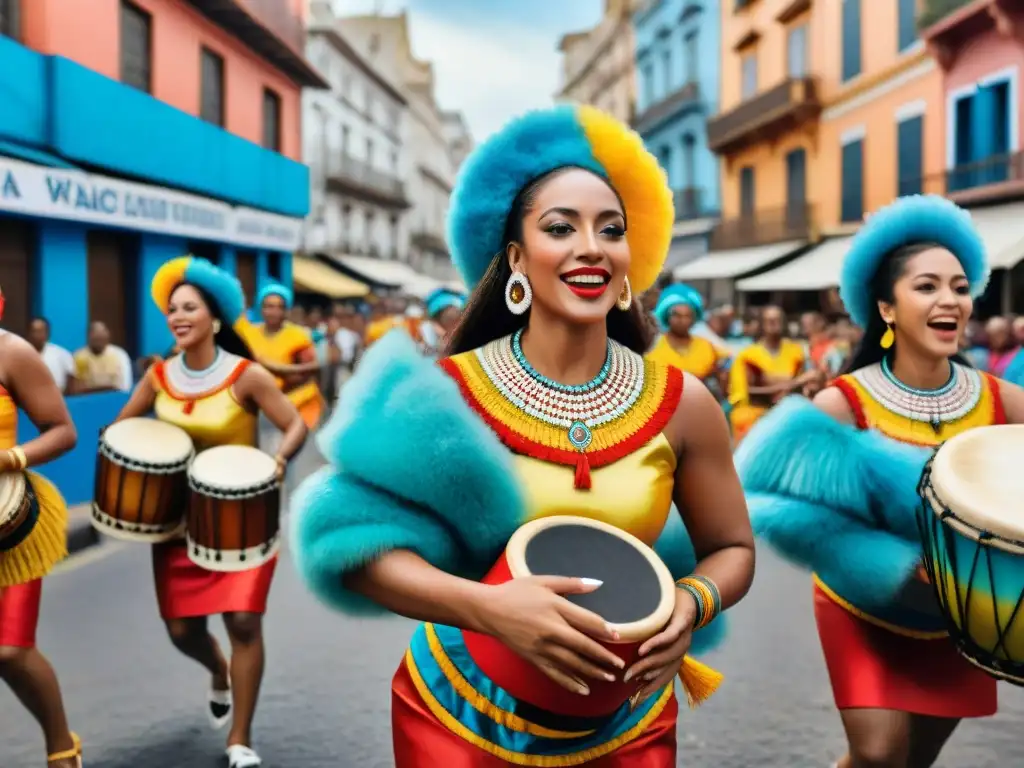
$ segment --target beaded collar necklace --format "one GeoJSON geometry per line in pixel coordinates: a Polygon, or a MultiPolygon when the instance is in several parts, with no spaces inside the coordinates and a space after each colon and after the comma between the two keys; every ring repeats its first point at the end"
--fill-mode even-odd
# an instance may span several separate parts
{"type": "Polygon", "coordinates": [[[184,395],[194,396],[206,393],[217,388],[232,374],[241,358],[229,353],[218,347],[214,360],[206,369],[197,371],[189,368],[185,363],[183,354],[179,354],[167,361],[164,367],[164,373],[169,383],[178,392],[184,395]]]}
{"type": "Polygon", "coordinates": [[[456,380],[467,403],[480,415],[507,447],[519,454],[576,468],[574,487],[582,490],[590,487],[590,470],[623,458],[657,436],[674,413],[682,393],[682,374],[674,367],[657,365],[610,339],[604,364],[593,380],[576,386],[557,383],[537,372],[522,353],[521,332],[490,342],[479,349],[439,361],[443,369],[456,380]]]}
{"type": "Polygon", "coordinates": [[[959,420],[971,412],[978,404],[983,392],[981,377],[978,371],[951,361],[949,380],[939,388],[929,390],[910,387],[895,377],[886,358],[880,363],[854,372],[853,376],[865,389],[873,399],[892,413],[910,420],[929,424],[937,434],[944,424],[959,420]]]}

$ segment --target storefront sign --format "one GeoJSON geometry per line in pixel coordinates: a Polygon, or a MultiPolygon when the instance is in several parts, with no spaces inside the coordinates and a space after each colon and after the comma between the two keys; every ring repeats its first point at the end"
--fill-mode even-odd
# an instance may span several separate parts
{"type": "Polygon", "coordinates": [[[70,220],[226,243],[247,247],[289,252],[299,249],[301,242],[303,220],[245,208],[237,208],[218,201],[154,186],[132,183],[82,172],[44,167],[0,157],[0,211],[9,211],[32,216],[70,220]]]}

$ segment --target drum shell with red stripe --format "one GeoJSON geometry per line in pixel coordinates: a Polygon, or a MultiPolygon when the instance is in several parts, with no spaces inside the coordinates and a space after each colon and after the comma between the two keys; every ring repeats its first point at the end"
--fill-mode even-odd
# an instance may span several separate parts
{"type": "Polygon", "coordinates": [[[588,677],[583,680],[589,689],[589,695],[582,695],[568,690],[557,684],[533,664],[517,654],[493,636],[465,630],[463,635],[466,648],[476,664],[487,677],[513,697],[543,710],[565,716],[585,718],[598,718],[612,714],[638,690],[642,683],[636,679],[623,683],[622,676],[637,659],[640,646],[668,623],[675,605],[675,587],[668,569],[651,549],[634,537],[611,526],[584,518],[560,516],[535,521],[520,529],[510,542],[508,547],[481,582],[486,584],[499,585],[512,580],[514,570],[525,576],[522,557],[514,557],[517,567],[510,563],[509,550],[529,540],[531,535],[554,525],[580,525],[605,531],[634,545],[650,563],[661,592],[656,610],[644,620],[626,625],[611,624],[623,636],[620,642],[595,641],[625,661],[625,667],[616,673],[617,681],[609,682],[588,677]]]}

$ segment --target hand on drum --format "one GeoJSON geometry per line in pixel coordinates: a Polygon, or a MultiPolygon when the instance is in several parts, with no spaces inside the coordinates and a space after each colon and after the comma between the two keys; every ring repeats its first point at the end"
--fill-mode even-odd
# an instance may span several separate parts
{"type": "Polygon", "coordinates": [[[697,606],[693,597],[685,589],[676,589],[676,605],[671,620],[661,632],[644,643],[638,651],[640,658],[626,673],[625,680],[637,679],[641,684],[634,701],[638,704],[670,683],[679,672],[683,660],[691,645],[693,628],[697,613],[697,606]]]}
{"type": "Polygon", "coordinates": [[[498,638],[508,647],[535,665],[550,678],[566,689],[587,696],[589,689],[584,678],[614,681],[624,665],[622,660],[593,639],[616,640],[617,636],[600,616],[568,601],[562,595],[590,592],[599,587],[599,582],[589,583],[582,579],[566,577],[536,576],[516,579],[490,588],[484,621],[488,633],[498,638]]]}

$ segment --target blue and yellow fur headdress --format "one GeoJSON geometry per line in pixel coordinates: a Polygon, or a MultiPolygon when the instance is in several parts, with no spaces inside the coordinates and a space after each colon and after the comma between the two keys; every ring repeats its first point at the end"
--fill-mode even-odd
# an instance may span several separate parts
{"type": "Polygon", "coordinates": [[[240,281],[233,275],[203,258],[187,255],[167,261],[158,269],[151,282],[151,296],[162,312],[167,313],[171,295],[177,286],[186,282],[199,286],[214,299],[225,322],[234,325],[242,316],[245,309],[245,297],[240,281]]]}

